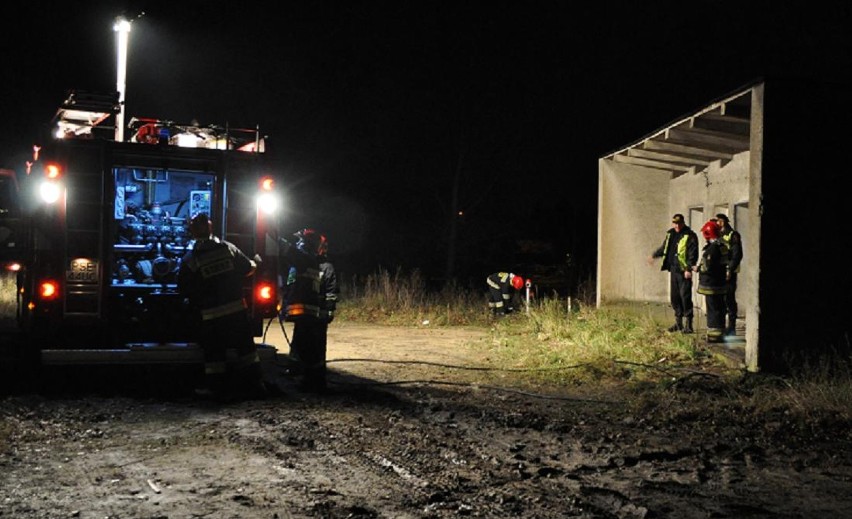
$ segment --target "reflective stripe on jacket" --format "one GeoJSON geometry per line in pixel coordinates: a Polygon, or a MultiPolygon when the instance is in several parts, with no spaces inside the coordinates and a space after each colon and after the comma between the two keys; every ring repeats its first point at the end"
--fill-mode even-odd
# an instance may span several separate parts
{"type": "Polygon", "coordinates": [[[243,287],[245,279],[255,271],[256,264],[234,245],[227,241],[212,237],[210,239],[196,240],[191,250],[182,258],[177,277],[178,290],[189,299],[201,312],[202,320],[207,321],[245,310],[247,306],[243,296],[243,287]]]}
{"type": "Polygon", "coordinates": [[[725,294],[728,290],[726,279],[726,265],[727,247],[720,239],[706,244],[703,250],[701,262],[699,268],[699,280],[697,292],[703,295],[725,294]]]}
{"type": "Polygon", "coordinates": [[[283,281],[281,318],[288,321],[296,321],[306,319],[318,319],[320,315],[322,294],[322,273],[318,257],[312,254],[299,249],[288,242],[282,240],[280,259],[282,263],[282,271],[287,270],[287,278],[283,281]]]}
{"type": "Polygon", "coordinates": [[[663,243],[652,255],[652,257],[663,257],[661,268],[662,271],[676,271],[675,267],[685,272],[698,263],[699,256],[697,236],[689,227],[684,226],[679,234],[671,228],[667,233],[663,243]],[[677,265],[670,264],[670,247],[675,247],[674,254],[677,265]],[[677,242],[673,244],[672,241],[677,236],[677,242]]]}
{"type": "Polygon", "coordinates": [[[742,243],[740,234],[729,226],[726,226],[720,238],[723,241],[727,248],[726,264],[731,271],[735,273],[739,273],[742,259],[743,258],[742,243]]]}

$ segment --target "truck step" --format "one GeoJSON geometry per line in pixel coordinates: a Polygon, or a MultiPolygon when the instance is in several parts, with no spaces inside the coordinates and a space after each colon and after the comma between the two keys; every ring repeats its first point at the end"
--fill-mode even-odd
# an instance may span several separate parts
{"type": "MultiPolygon", "coordinates": [[[[135,365],[158,364],[203,364],[203,353],[197,343],[133,343],[123,348],[107,349],[46,349],[41,352],[41,365],[135,365]]],[[[261,342],[258,346],[258,351],[262,362],[270,362],[274,360],[277,353],[275,347],[261,342]]],[[[229,355],[233,356],[233,351],[229,349],[229,355]]]]}

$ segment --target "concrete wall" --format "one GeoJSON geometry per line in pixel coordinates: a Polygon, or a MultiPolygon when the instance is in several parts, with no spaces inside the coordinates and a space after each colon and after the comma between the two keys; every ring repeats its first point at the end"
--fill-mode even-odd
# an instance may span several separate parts
{"type": "MultiPolygon", "coordinates": [[[[750,88],[751,108],[750,149],[734,155],[731,160],[716,160],[700,170],[695,168],[681,174],[617,161],[609,157],[599,159],[598,257],[597,292],[597,306],[624,301],[669,303],[669,274],[660,270],[661,258],[649,266],[646,259],[662,243],[674,213],[682,213],[699,238],[699,248],[705,244],[699,230],[706,221],[721,212],[728,214],[733,225],[743,235],[744,255],[737,294],[740,316],[745,322],[745,360],[748,370],[759,370],[758,353],[760,322],[760,258],[763,145],[763,99],[764,87],[762,83],[750,88]]],[[[705,325],[704,298],[694,292],[698,327],[705,325]]]]}
{"type": "Polygon", "coordinates": [[[659,270],[659,264],[652,268],[646,264],[646,259],[653,249],[662,243],[663,235],[660,229],[648,222],[670,222],[669,205],[669,193],[670,173],[657,170],[623,164],[601,159],[599,163],[599,194],[597,304],[626,301],[668,302],[668,281],[659,270]]]}
{"type": "MultiPolygon", "coordinates": [[[[598,258],[597,298],[599,305],[617,301],[668,302],[668,275],[659,271],[659,260],[650,268],[644,261],[650,252],[660,245],[673,213],[683,213],[696,233],[707,219],[719,212],[726,212],[743,237],[744,257],[737,293],[741,316],[745,316],[745,366],[751,371],[784,371],[833,358],[852,359],[852,280],[847,263],[848,220],[848,132],[838,131],[836,123],[852,117],[848,85],[780,78],[755,84],[727,99],[750,99],[748,150],[733,155],[732,160],[711,162],[707,167],[696,166],[680,174],[650,168],[620,151],[599,159],[598,258]]],[[[690,119],[686,118],[629,146],[626,150],[640,150],[651,139],[668,138],[669,130],[690,119]]],[[[719,109],[714,104],[692,116],[719,109]]],[[[697,296],[696,305],[703,308],[703,298],[697,296]]],[[[641,159],[641,152],[631,157],[641,159]]]]}
{"type": "MultiPolygon", "coordinates": [[[[699,248],[704,242],[700,235],[700,227],[719,211],[731,215],[736,204],[747,204],[749,199],[749,151],[736,155],[727,165],[715,161],[704,172],[683,174],[673,179],[671,173],[646,167],[624,164],[604,159],[599,160],[598,304],[622,301],[668,302],[668,274],[660,271],[661,258],[649,266],[645,260],[664,240],[666,231],[671,227],[671,216],[676,213],[685,214],[688,224],[699,236],[699,248]]],[[[703,298],[695,297],[695,303],[703,309],[703,298]]],[[[743,264],[744,271],[750,265],[743,264]]]]}
{"type": "Polygon", "coordinates": [[[747,335],[750,348],[753,338],[760,338],[755,352],[761,370],[778,371],[802,366],[806,363],[823,363],[834,357],[852,361],[852,277],[847,260],[849,199],[849,132],[837,128],[852,115],[849,85],[819,82],[782,80],[766,83],[763,91],[754,91],[763,98],[762,160],[759,168],[752,166],[753,183],[751,192],[754,220],[759,220],[758,243],[759,266],[757,283],[759,294],[753,303],[760,314],[759,329],[747,335]]]}

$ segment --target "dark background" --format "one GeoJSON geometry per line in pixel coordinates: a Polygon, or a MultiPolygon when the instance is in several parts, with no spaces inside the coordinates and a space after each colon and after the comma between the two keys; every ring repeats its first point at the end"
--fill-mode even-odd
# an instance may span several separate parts
{"type": "MultiPolygon", "coordinates": [[[[597,159],[757,78],[775,76],[813,77],[848,83],[852,72],[852,2],[693,1],[689,2],[291,2],[267,3],[192,1],[35,1],[4,4],[0,40],[5,73],[0,84],[0,166],[22,172],[34,143],[70,90],[115,91],[115,16],[136,17],[130,37],[126,115],[259,129],[268,136],[267,154],[288,200],[281,231],[289,233],[307,225],[328,234],[332,258],[344,275],[419,269],[429,281],[453,278],[480,286],[489,272],[515,268],[527,251],[545,251],[542,261],[563,262],[570,252],[580,278],[593,276],[596,263],[597,159]]],[[[666,230],[668,222],[647,222],[666,230]]]]}

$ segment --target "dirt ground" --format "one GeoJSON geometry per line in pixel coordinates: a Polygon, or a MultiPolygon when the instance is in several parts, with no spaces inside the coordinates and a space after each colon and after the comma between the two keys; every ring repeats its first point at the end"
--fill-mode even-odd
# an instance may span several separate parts
{"type": "MultiPolygon", "coordinates": [[[[537,518],[829,518],[852,517],[852,450],[849,424],[825,417],[803,424],[784,414],[756,417],[741,409],[719,404],[711,413],[697,413],[658,402],[637,411],[618,390],[595,394],[582,388],[532,390],[518,385],[509,371],[492,371],[484,346],[490,340],[486,329],[412,327],[394,328],[336,322],[331,325],[329,343],[330,392],[324,395],[302,394],[276,361],[267,372],[283,392],[266,399],[225,404],[201,401],[188,394],[158,396],[118,391],[70,393],[22,392],[0,397],[0,518],[446,518],[450,517],[537,518]]],[[[672,401],[687,395],[696,400],[723,399],[710,376],[687,377],[673,388],[672,401]]],[[[287,352],[282,330],[270,327],[267,341],[287,352]]]]}

